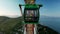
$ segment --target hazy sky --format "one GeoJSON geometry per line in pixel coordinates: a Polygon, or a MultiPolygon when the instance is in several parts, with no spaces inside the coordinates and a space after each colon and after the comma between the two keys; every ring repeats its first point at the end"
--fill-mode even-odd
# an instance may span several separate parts
{"type": "Polygon", "coordinates": [[[0,15],[3,16],[1,15],[5,16],[14,17],[21,16],[21,13],[19,8],[19,4],[23,4],[23,1],[21,0],[0,0],[0,15]]]}
{"type": "MultiPolygon", "coordinates": [[[[8,16],[13,17],[21,16],[20,10],[18,5],[20,4],[24,4],[24,0],[0,0],[0,15],[8,16]]],[[[40,15],[52,16],[56,17],[60,17],[60,0],[36,0],[37,5],[38,4],[42,4],[44,6],[42,7],[41,7],[40,11],[40,15]]]]}

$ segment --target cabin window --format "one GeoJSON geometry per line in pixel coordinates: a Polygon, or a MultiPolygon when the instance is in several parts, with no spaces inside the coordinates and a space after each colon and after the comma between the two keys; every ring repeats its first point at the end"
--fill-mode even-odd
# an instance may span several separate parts
{"type": "Polygon", "coordinates": [[[38,10],[25,10],[25,15],[24,13],[25,19],[25,21],[38,21],[39,17],[39,13],[38,10]]]}
{"type": "Polygon", "coordinates": [[[26,13],[25,17],[37,17],[38,15],[38,11],[34,10],[26,10],[26,11],[25,15],[26,13]]]}

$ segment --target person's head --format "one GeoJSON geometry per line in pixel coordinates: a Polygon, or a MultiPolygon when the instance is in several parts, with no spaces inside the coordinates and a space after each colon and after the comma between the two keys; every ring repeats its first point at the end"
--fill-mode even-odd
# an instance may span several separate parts
{"type": "Polygon", "coordinates": [[[35,2],[35,0],[24,0],[26,4],[34,4],[35,2]]]}

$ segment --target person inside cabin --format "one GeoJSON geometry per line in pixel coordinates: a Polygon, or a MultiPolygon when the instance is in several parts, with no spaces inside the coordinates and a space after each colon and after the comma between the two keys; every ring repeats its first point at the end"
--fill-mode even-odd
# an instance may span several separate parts
{"type": "Polygon", "coordinates": [[[34,11],[30,10],[28,10],[26,16],[29,17],[33,17],[34,15],[34,11]]]}

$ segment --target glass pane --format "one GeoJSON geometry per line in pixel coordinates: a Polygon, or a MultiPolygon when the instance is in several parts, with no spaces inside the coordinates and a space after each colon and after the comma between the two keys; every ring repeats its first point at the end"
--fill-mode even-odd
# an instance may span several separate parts
{"type": "Polygon", "coordinates": [[[25,13],[25,20],[28,21],[32,21],[30,22],[34,21],[38,21],[38,11],[36,10],[26,10],[25,13]]]}
{"type": "Polygon", "coordinates": [[[39,16],[38,15],[38,11],[36,9],[35,11],[35,17],[39,16]]]}
{"type": "Polygon", "coordinates": [[[26,10],[26,17],[37,17],[38,15],[38,11],[36,10],[26,10]]]}

